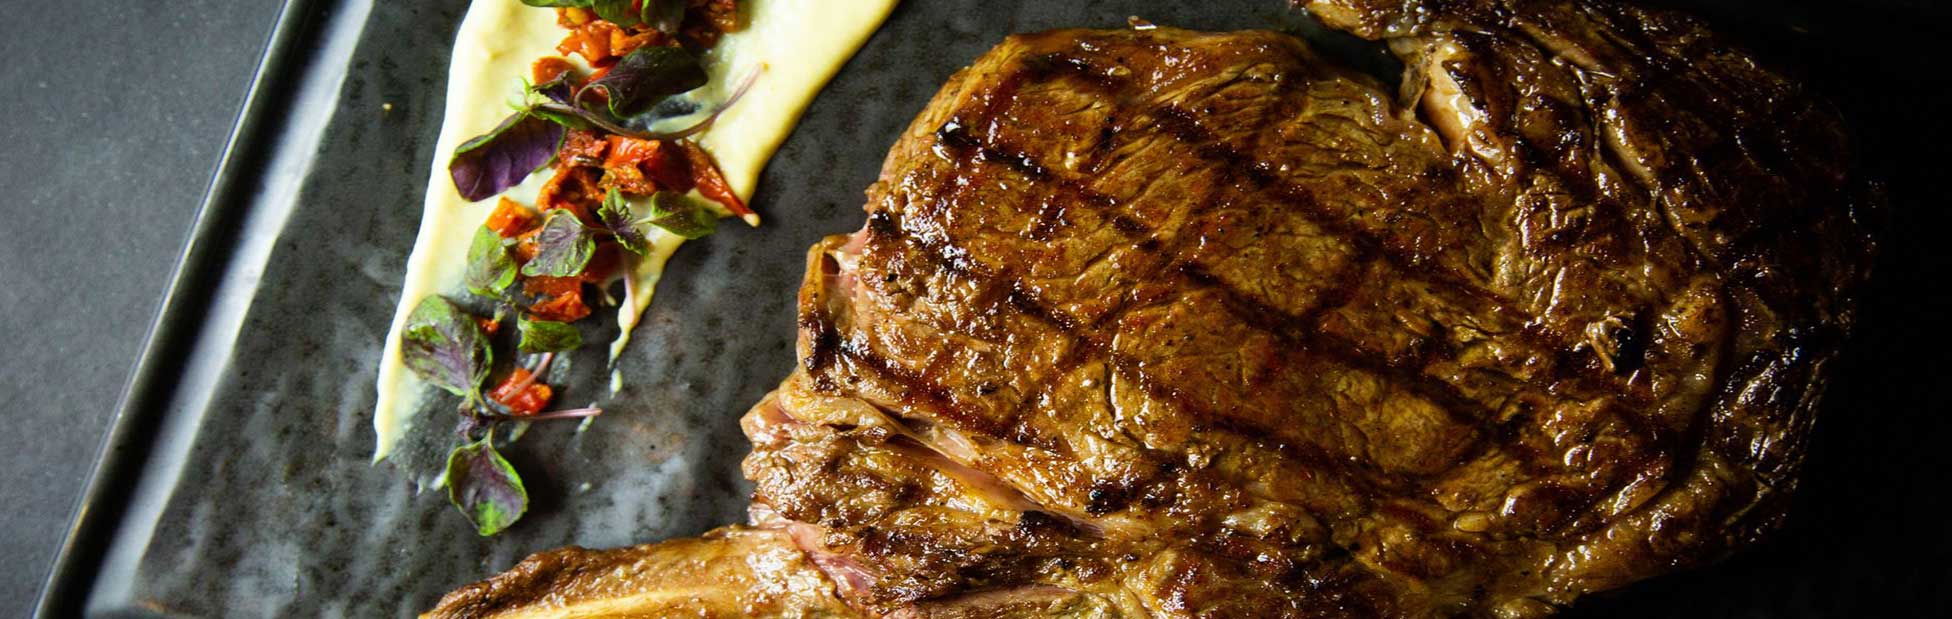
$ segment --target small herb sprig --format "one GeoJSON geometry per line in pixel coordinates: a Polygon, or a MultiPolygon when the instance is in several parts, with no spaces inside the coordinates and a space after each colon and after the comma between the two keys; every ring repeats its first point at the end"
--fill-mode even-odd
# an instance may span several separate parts
{"type": "Polygon", "coordinates": [[[645,217],[634,217],[629,202],[614,187],[607,192],[599,212],[603,226],[586,226],[571,211],[551,210],[533,235],[534,257],[518,265],[512,240],[483,225],[470,243],[464,279],[471,294],[496,302],[498,317],[484,319],[471,314],[449,299],[437,295],[423,298],[410,315],[403,336],[402,355],[408,368],[428,382],[462,399],[458,445],[450,452],[444,478],[451,502],[473,522],[482,536],[495,535],[520,518],[527,505],[527,492],[517,471],[497,452],[493,440],[500,423],[588,417],[602,413],[596,408],[522,414],[482,392],[495,358],[491,338],[483,325],[500,325],[502,314],[513,308],[519,336],[516,351],[540,356],[535,368],[515,368],[511,381],[495,391],[521,398],[559,353],[575,350],[584,344],[579,330],[567,323],[536,318],[523,311],[514,285],[526,277],[581,278],[596,252],[597,237],[612,238],[618,246],[640,255],[648,251],[651,226],[690,239],[713,233],[718,216],[714,210],[673,191],[653,195],[645,217]]]}
{"type": "MultiPolygon", "coordinates": [[[[407,367],[428,382],[463,399],[460,408],[462,423],[458,425],[459,443],[448,456],[444,479],[451,502],[471,519],[481,536],[495,535],[514,522],[527,510],[527,492],[518,473],[497,451],[493,441],[498,427],[505,422],[588,417],[601,414],[601,409],[591,408],[522,415],[481,392],[493,366],[494,350],[483,324],[499,324],[499,319],[480,319],[446,298],[437,295],[423,298],[411,313],[403,337],[402,355],[407,367]]],[[[534,377],[546,371],[555,354],[581,346],[581,336],[568,324],[520,318],[518,324],[521,334],[517,350],[542,354],[535,368],[517,368],[516,375],[531,383],[534,377]]],[[[514,383],[512,392],[526,392],[530,384],[514,383]]]]}
{"type": "Polygon", "coordinates": [[[603,231],[613,236],[622,247],[641,256],[648,251],[648,239],[647,226],[653,226],[687,239],[695,239],[714,234],[719,216],[715,211],[677,192],[658,192],[651,197],[646,214],[640,218],[635,218],[629,204],[617,189],[613,188],[607,191],[598,213],[599,218],[604,226],[603,231]]]}
{"type": "MultiPolygon", "coordinates": [[[[565,58],[539,60],[519,106],[494,129],[457,146],[447,165],[458,194],[472,203],[500,194],[551,166],[557,173],[537,199],[536,210],[505,198],[470,240],[462,283],[477,300],[464,302],[467,307],[493,306],[492,317],[475,316],[447,296],[421,298],[404,328],[402,353],[406,365],[420,377],[461,399],[455,442],[442,475],[452,503],[470,519],[482,536],[496,535],[521,518],[528,506],[528,492],[515,468],[496,449],[504,423],[592,417],[603,412],[594,407],[544,412],[555,391],[540,380],[560,354],[581,348],[584,339],[572,322],[590,314],[584,287],[613,278],[625,250],[641,257],[651,251],[657,230],[690,240],[714,233],[720,210],[687,195],[691,190],[756,226],[759,219],[732,190],[708,152],[684,139],[702,131],[749,89],[758,74],[749,75],[726,98],[709,109],[681,95],[704,86],[710,78],[691,48],[709,47],[687,21],[687,0],[522,0],[529,5],[565,9],[572,30],[564,45],[590,33],[577,29],[593,15],[625,30],[636,44],[585,58],[597,71],[585,80],[565,58]],[[518,337],[511,351],[497,334],[512,313],[518,337]],[[522,359],[525,363],[496,372],[496,341],[503,342],[505,359],[522,359]]],[[[724,12],[711,5],[694,17],[729,31],[724,12]]]]}

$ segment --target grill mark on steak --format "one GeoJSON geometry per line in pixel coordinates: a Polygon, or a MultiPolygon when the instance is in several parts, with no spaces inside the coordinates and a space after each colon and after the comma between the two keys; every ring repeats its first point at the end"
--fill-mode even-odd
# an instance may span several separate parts
{"type": "MultiPolygon", "coordinates": [[[[991,310],[1010,309],[1052,326],[1076,343],[1071,368],[1096,354],[1103,355],[1113,368],[1152,397],[1170,404],[1254,444],[1270,447],[1285,455],[1326,470],[1352,484],[1379,491],[1383,482],[1381,472],[1352,470],[1350,461],[1331,457],[1318,447],[1269,440],[1277,429],[1214,411],[1150,376],[1136,359],[1113,352],[1108,336],[1083,330],[1114,321],[1118,313],[1108,313],[1087,327],[1047,305],[1022,288],[1021,282],[1005,274],[991,273],[977,265],[956,259],[956,254],[947,247],[904,233],[885,210],[870,213],[869,233],[887,236],[889,241],[911,244],[923,250],[919,255],[933,261],[930,265],[987,283],[987,288],[1010,291],[989,303],[991,310]]],[[[868,351],[842,345],[841,354],[902,385],[906,390],[928,394],[910,404],[924,404],[962,429],[1013,442],[1022,442],[989,419],[966,413],[933,377],[903,372],[868,351]]],[[[1062,373],[1054,370],[1045,380],[1056,380],[1062,373]]],[[[1023,407],[1031,404],[1035,398],[1024,398],[1023,407]]],[[[1026,411],[1021,407],[1013,413],[1019,416],[1026,411]]]]}
{"type": "MultiPolygon", "coordinates": [[[[1324,230],[1352,243],[1358,255],[1382,257],[1397,274],[1439,285],[1472,301],[1472,309],[1512,314],[1522,329],[1510,333],[1531,349],[1551,351],[1576,350],[1574,343],[1540,326],[1539,318],[1518,310],[1515,301],[1437,266],[1394,250],[1378,236],[1323,210],[1310,191],[1274,177],[1271,166],[1227,146],[1183,108],[1168,104],[1139,113],[1138,117],[1154,116],[1173,138],[1196,147],[1198,155],[1243,173],[1274,202],[1294,208],[1324,230]]],[[[1050,183],[1081,204],[1104,210],[1114,228],[1132,238],[1141,250],[1158,250],[1174,263],[1200,269],[1174,248],[1160,249],[1153,228],[1117,210],[1117,201],[1073,179],[1052,173],[1031,154],[973,135],[962,120],[953,117],[935,132],[940,147],[964,152],[963,159],[978,163],[997,163],[1034,181],[1050,183]]],[[[1649,395],[1626,387],[1597,364],[1563,358],[1551,367],[1552,376],[1531,380],[1529,385],[1544,390],[1568,379],[1584,393],[1622,397],[1635,404],[1645,404],[1649,395]]],[[[1127,83],[1092,67],[1086,60],[1051,53],[1045,62],[1032,63],[1028,69],[1003,76],[997,89],[985,99],[984,117],[993,116],[1000,101],[1009,99],[1019,81],[1038,74],[1036,67],[1059,67],[1114,96],[1123,94],[1127,83]]],[[[1268,307],[1215,277],[1201,281],[1249,307],[1268,307]]],[[[1327,302],[1298,315],[1280,314],[1283,320],[1313,326],[1315,316],[1339,306],[1327,302]]],[[[1046,241],[1055,222],[1039,222],[1035,238],[1046,241]]],[[[1658,426],[1642,418],[1630,421],[1658,432],[1658,426]]],[[[1324,300],[1348,300],[1344,295],[1331,295],[1324,300]]],[[[1455,391],[1447,386],[1430,392],[1455,391]]],[[[1348,268],[1359,268],[1360,259],[1348,268]]]]}
{"type": "MultiPolygon", "coordinates": [[[[1518,312],[1512,300],[1427,262],[1427,258],[1402,251],[1371,232],[1350,224],[1342,214],[1326,211],[1309,190],[1286,183],[1276,176],[1272,165],[1235,150],[1197,120],[1191,112],[1175,104],[1166,103],[1144,111],[1141,116],[1153,118],[1164,134],[1196,148],[1196,153],[1206,160],[1227,165],[1230,170],[1242,173],[1257,187],[1267,191],[1272,201],[1293,208],[1314,224],[1388,261],[1404,274],[1446,286],[1454,292],[1485,302],[1495,312],[1518,312]]],[[[1084,59],[1065,56],[1062,60],[1045,65],[1070,69],[1064,75],[1083,78],[1083,86],[1098,88],[1104,94],[1117,97],[1130,89],[1130,82],[1107,74],[1084,59]]],[[[1520,314],[1518,323],[1534,322],[1536,317],[1520,314]]]]}
{"type": "MultiPolygon", "coordinates": [[[[1244,174],[1274,202],[1296,209],[1312,223],[1354,245],[1359,253],[1383,258],[1401,275],[1436,284],[1475,302],[1473,308],[1510,314],[1523,328],[1512,334],[1525,339],[1525,344],[1537,350],[1575,350],[1575,342],[1542,326],[1541,317],[1522,312],[1514,299],[1473,282],[1469,278],[1400,249],[1370,231],[1348,223],[1340,214],[1324,210],[1311,191],[1280,179],[1272,172],[1276,167],[1232,148],[1187,110],[1171,103],[1144,110],[1137,117],[1153,117],[1169,136],[1197,148],[1196,153],[1208,160],[1222,163],[1244,174]]],[[[1003,77],[1010,83],[1042,70],[1082,80],[1082,86],[1098,89],[1108,96],[1120,97],[1130,89],[1130,81],[1093,66],[1088,60],[1054,52],[1023,71],[1003,77]]],[[[1555,378],[1577,380],[1582,389],[1626,398],[1643,405],[1647,395],[1625,387],[1596,364],[1567,361],[1554,364],[1555,378]]],[[[1021,172],[1035,171],[1035,180],[1049,180],[1050,174],[1028,154],[997,151],[986,147],[987,159],[1004,162],[1021,172]]],[[[1063,187],[1086,199],[1086,204],[1113,204],[1112,199],[1089,200],[1096,193],[1071,179],[1057,179],[1063,187]]],[[[1121,217],[1121,230],[1144,229],[1142,224],[1121,217]]],[[[1237,290],[1222,286],[1229,294],[1240,295],[1237,290]]],[[[961,143],[978,144],[980,140],[964,139],[961,143]]],[[[1276,86],[1284,89],[1289,81],[1276,86]]]]}
{"type": "MultiPolygon", "coordinates": [[[[1004,301],[992,302],[991,308],[1009,307],[1053,326],[1080,342],[1073,359],[1089,358],[1093,353],[1103,354],[1113,369],[1155,399],[1171,404],[1192,418],[1204,420],[1207,430],[1225,432],[1331,475],[1369,495],[1405,492],[1410,482],[1373,468],[1366,462],[1334,458],[1315,445],[1276,440],[1278,429],[1230,415],[1223,415],[1198,403],[1195,399],[1150,376],[1136,359],[1110,352],[1110,344],[1098,333],[1079,334],[1079,326],[1023,290],[1016,279],[991,273],[922,238],[902,233],[885,210],[870,214],[870,233],[896,236],[893,241],[909,243],[925,250],[920,256],[936,261],[930,265],[988,282],[990,288],[1009,287],[1004,301]]],[[[843,353],[899,384],[909,393],[928,393],[928,409],[967,429],[1007,441],[1019,442],[995,424],[962,411],[931,376],[901,373],[867,351],[843,347],[843,353]]],[[[1559,492],[1558,501],[1581,511],[1637,480],[1632,477],[1590,492],[1559,492]]],[[[1458,459],[1474,458],[1486,450],[1504,450],[1513,447],[1485,439],[1509,435],[1509,427],[1480,426],[1482,434],[1458,459]]],[[[1526,452],[1515,460],[1535,475],[1539,455],[1526,452]]],[[[1546,526],[1552,532],[1577,523],[1561,521],[1546,526]]],[[[1112,508],[1108,505],[1100,509],[1087,509],[1088,514],[1101,517],[1112,508]]],[[[1062,376],[1062,372],[1052,371],[1047,381],[1062,376]]],[[[1035,397],[1024,399],[1022,407],[1035,401],[1035,397]]],[[[1099,324],[1113,319],[1109,313],[1099,324]]],[[[1015,415],[1025,412],[1020,406],[1015,415]]]]}
{"type": "MultiPolygon", "coordinates": [[[[1079,343],[1069,363],[1073,365],[1096,354],[1104,356],[1109,366],[1152,398],[1202,420],[1208,431],[1227,433],[1296,462],[1305,463],[1312,471],[1338,479],[1340,483],[1371,494],[1403,490],[1404,482],[1368,468],[1364,462],[1330,456],[1317,446],[1274,440],[1278,429],[1213,411],[1152,377],[1129,357],[1111,354],[1109,342],[1101,335],[1080,336],[1074,332],[1078,325],[1026,294],[987,295],[992,310],[1009,308],[1067,331],[1079,343]]],[[[868,351],[842,345],[840,354],[887,380],[897,383],[905,394],[928,394],[924,397],[906,397],[910,406],[920,405],[960,428],[1008,442],[1021,442],[1002,427],[965,411],[933,377],[903,372],[868,351]]],[[[925,249],[918,257],[932,261],[927,266],[996,282],[1013,282],[1011,278],[992,275],[912,235],[901,234],[887,212],[877,210],[866,229],[870,234],[899,235],[893,240],[925,249]]],[[[1156,475],[1128,481],[1141,485],[1169,482],[1174,470],[1173,460],[1149,448],[1144,450],[1158,466],[1156,475]]],[[[1025,399],[1020,405],[1030,406],[1035,397],[1025,399]]],[[[1054,371],[1047,376],[1053,380],[1063,375],[1054,371]]],[[[1021,415],[1024,409],[1020,407],[1014,414],[1021,415]]]]}
{"type": "MultiPolygon", "coordinates": [[[[1275,201],[1295,208],[1309,217],[1310,221],[1355,243],[1359,251],[1370,252],[1386,261],[1396,273],[1442,286],[1466,299],[1473,300],[1473,309],[1510,314],[1523,326],[1511,335],[1521,338],[1526,346],[1539,350],[1571,350],[1573,343],[1539,327],[1541,317],[1520,311],[1515,300],[1471,282],[1421,258],[1407,255],[1368,231],[1349,225],[1322,211],[1311,191],[1281,180],[1273,175],[1271,165],[1257,160],[1228,146],[1189,113],[1177,107],[1169,106],[1159,110],[1170,134],[1190,144],[1198,144],[1202,155],[1243,171],[1253,183],[1271,194],[1275,201]]],[[[1578,381],[1581,388],[1632,399],[1640,396],[1631,390],[1620,388],[1612,375],[1597,375],[1587,370],[1598,366],[1568,361],[1553,364],[1554,379],[1578,381]]],[[[1546,387],[1542,381],[1532,386],[1546,387]]]]}
{"type": "Polygon", "coordinates": [[[1006,437],[1002,427],[983,417],[967,414],[966,409],[958,404],[954,396],[926,376],[913,373],[895,366],[871,351],[847,344],[838,347],[837,358],[856,364],[904,387],[902,397],[904,405],[912,409],[925,409],[941,415],[960,428],[1000,438],[1006,437]]]}
{"type": "MultiPolygon", "coordinates": [[[[1276,336],[1286,345],[1329,357],[1334,362],[1382,376],[1443,408],[1464,424],[1477,426],[1480,431],[1492,430],[1485,423],[1495,416],[1493,411],[1465,395],[1453,385],[1423,373],[1419,368],[1432,353],[1427,344],[1418,356],[1408,359],[1388,359],[1365,353],[1346,339],[1314,329],[1315,323],[1302,318],[1340,307],[1332,303],[1319,304],[1307,313],[1297,316],[1237,293],[1229,293],[1224,298],[1234,316],[1259,329],[1276,336]]],[[[1183,276],[1202,285],[1225,288],[1225,284],[1195,264],[1181,263],[1175,265],[1183,276]]],[[[1345,279],[1352,282],[1358,279],[1364,265],[1359,263],[1349,267],[1345,279]]]]}
{"type": "MultiPolygon", "coordinates": [[[[1492,423],[1495,414],[1448,383],[1418,371],[1436,352],[1412,359],[1382,359],[1363,352],[1354,343],[1330,333],[1314,330],[1319,314],[1339,307],[1337,297],[1346,302],[1346,293],[1330,296],[1303,315],[1293,315],[1265,304],[1203,271],[1202,267],[1174,251],[1178,246],[1162,247],[1157,240],[1156,231],[1119,210],[1117,201],[1073,179],[1052,173],[1028,154],[974,135],[961,121],[953,120],[937,130],[938,152],[956,153],[962,162],[997,164],[1061,190],[1078,203],[1105,210],[1114,228],[1133,240],[1135,249],[1161,255],[1179,274],[1222,293],[1229,304],[1239,309],[1232,314],[1291,345],[1330,357],[1337,363],[1378,374],[1430,401],[1464,425],[1473,426],[1485,437],[1510,437],[1512,425],[1492,423]]],[[[1543,391],[1559,391],[1567,384],[1587,394],[1601,393],[1635,402],[1644,400],[1644,394],[1596,386],[1589,376],[1566,368],[1585,367],[1563,359],[1554,364],[1555,374],[1527,380],[1528,385],[1543,391]]],[[[1021,282],[1004,278],[1012,292],[1013,307],[1075,335],[1078,325],[1071,319],[1040,303],[1026,303],[1021,282]]],[[[1671,444],[1674,438],[1631,408],[1615,406],[1611,410],[1637,434],[1648,436],[1657,445],[1671,444]]],[[[996,278],[971,269],[956,253],[938,244],[921,243],[946,265],[956,265],[958,272],[978,277],[996,278]]],[[[1366,262],[1357,260],[1347,268],[1348,291],[1353,289],[1366,262]]],[[[1375,243],[1358,243],[1358,257],[1380,252],[1375,243]]],[[[1518,458],[1532,472],[1539,472],[1537,455],[1518,458]]],[[[1482,450],[1496,447],[1479,440],[1479,447],[1459,457],[1474,457],[1482,450]]],[[[1246,169],[1255,165],[1228,159],[1246,169]]],[[[1274,185],[1276,180],[1262,177],[1263,184],[1274,185]]],[[[1525,343],[1543,347],[1543,342],[1531,340],[1525,343]]],[[[1604,495],[1616,488],[1606,488],[1595,494],[1604,495]]],[[[1545,350],[1565,350],[1568,345],[1545,350]]],[[[886,211],[875,211],[872,220],[886,211]]],[[[1175,393],[1174,400],[1185,400],[1175,393]]]]}

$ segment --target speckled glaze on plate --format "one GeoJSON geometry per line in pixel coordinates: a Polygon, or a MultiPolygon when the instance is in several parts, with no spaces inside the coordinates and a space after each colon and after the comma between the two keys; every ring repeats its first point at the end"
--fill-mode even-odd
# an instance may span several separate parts
{"type": "MultiPolygon", "coordinates": [[[[418,493],[415,479],[392,464],[371,465],[372,375],[414,235],[441,110],[449,48],[465,2],[294,1],[288,8],[144,365],[43,610],[49,616],[408,617],[429,607],[444,591],[503,569],[529,552],[569,544],[608,547],[694,533],[743,518],[747,491],[737,466],[747,449],[737,417],[788,372],[793,359],[793,304],[807,246],[825,235],[859,227],[861,193],[874,178],[889,144],[947,76],[1011,32],[1064,27],[1121,27],[1132,14],[1163,24],[1202,29],[1297,28],[1348,61],[1386,71],[1376,51],[1316,32],[1280,0],[1220,2],[907,0],[812,105],[763,176],[753,204],[767,219],[759,230],[735,226],[679,250],[638,333],[619,363],[626,385],[616,397],[606,395],[601,349],[578,354],[566,402],[599,401],[611,412],[579,434],[573,424],[535,426],[507,453],[527,479],[534,505],[522,522],[501,536],[481,539],[438,492],[418,493]]],[[[1580,616],[1790,616],[1760,568],[1664,578],[1709,581],[1703,585],[1654,585],[1671,596],[1619,607],[1603,597],[1572,612],[1580,616]]]]}

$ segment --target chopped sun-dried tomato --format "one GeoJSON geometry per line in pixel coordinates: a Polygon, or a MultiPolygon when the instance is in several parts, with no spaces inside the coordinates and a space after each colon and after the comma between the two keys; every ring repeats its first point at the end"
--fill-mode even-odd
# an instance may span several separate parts
{"type": "Polygon", "coordinates": [[[553,395],[552,389],[548,385],[538,382],[528,369],[518,367],[489,393],[489,399],[504,405],[515,415],[533,415],[542,411],[548,404],[553,395]]]}
{"type": "Polygon", "coordinates": [[[649,45],[662,45],[669,39],[664,34],[655,30],[636,30],[618,29],[610,32],[610,51],[613,56],[620,57],[625,56],[639,48],[649,45]]]}
{"type": "Polygon", "coordinates": [[[688,0],[689,9],[676,40],[646,23],[623,27],[601,19],[593,10],[586,8],[557,8],[557,24],[570,32],[558,46],[558,51],[564,55],[581,52],[593,66],[607,66],[614,58],[623,56],[644,45],[671,45],[681,41],[687,48],[699,50],[712,48],[723,34],[740,30],[743,26],[737,0],[688,0]]]}
{"type": "Polygon", "coordinates": [[[622,164],[635,164],[662,157],[664,152],[662,142],[625,136],[610,135],[605,137],[608,147],[608,154],[604,161],[604,167],[610,167],[622,164]]]}
{"type": "Polygon", "coordinates": [[[558,166],[556,173],[539,192],[537,204],[542,210],[567,209],[588,225],[594,223],[593,215],[602,202],[605,193],[598,183],[596,169],[563,164],[558,166]]]}
{"type": "Polygon", "coordinates": [[[605,173],[599,183],[606,188],[615,187],[626,194],[647,195],[660,191],[689,191],[693,185],[686,158],[674,154],[673,149],[659,141],[613,135],[607,137],[608,153],[603,163],[605,173]]]}
{"type": "Polygon", "coordinates": [[[566,133],[564,139],[557,152],[559,160],[566,164],[584,166],[596,166],[605,161],[610,144],[603,135],[595,131],[571,130],[566,133]]]}
{"type": "Polygon", "coordinates": [[[624,164],[613,167],[606,167],[599,183],[604,189],[614,188],[625,194],[642,195],[648,195],[654,193],[658,190],[658,185],[647,177],[639,167],[633,164],[624,164]]]}
{"type": "Polygon", "coordinates": [[[542,319],[563,322],[573,322],[589,315],[591,311],[582,299],[584,279],[574,277],[528,277],[523,282],[525,293],[546,298],[530,306],[531,312],[542,319]]]}
{"type": "Polygon", "coordinates": [[[513,248],[518,263],[525,264],[534,258],[539,250],[536,240],[541,228],[535,227],[514,237],[517,241],[513,248]]]}
{"type": "Polygon", "coordinates": [[[608,21],[596,20],[565,24],[565,20],[559,18],[559,24],[563,24],[569,31],[555,49],[563,55],[580,54],[593,66],[605,67],[613,64],[615,60],[647,45],[665,45],[671,41],[667,35],[647,27],[622,27],[608,21]]]}
{"type": "Polygon", "coordinates": [[[567,277],[538,276],[526,278],[523,283],[525,294],[537,296],[558,296],[572,292],[579,292],[583,283],[579,278],[567,277]]]}
{"type": "Polygon", "coordinates": [[[474,319],[477,324],[484,333],[491,336],[497,333],[500,327],[500,322],[490,318],[475,317],[474,319]]]}
{"type": "Polygon", "coordinates": [[[707,151],[693,143],[687,141],[680,143],[688,160],[696,187],[700,194],[724,206],[735,215],[746,217],[754,215],[753,211],[742,201],[730,187],[722,172],[707,151]]]}
{"type": "Polygon", "coordinates": [[[591,311],[583,301],[581,291],[579,290],[546,299],[531,305],[530,310],[533,314],[546,320],[562,322],[574,322],[590,315],[591,311]]]}
{"type": "Polygon", "coordinates": [[[612,32],[618,29],[616,25],[600,20],[593,20],[570,28],[569,32],[556,48],[561,55],[580,54],[593,65],[606,64],[612,56],[610,45],[612,32]]]}
{"type": "Polygon", "coordinates": [[[736,0],[689,0],[690,9],[681,28],[680,37],[688,47],[695,49],[708,49],[714,46],[723,34],[740,30],[742,26],[736,0]]]}
{"type": "Polygon", "coordinates": [[[503,238],[514,238],[534,228],[539,218],[534,210],[506,197],[501,197],[495,209],[490,214],[485,225],[503,238]]]}
{"type": "Polygon", "coordinates": [[[554,80],[564,74],[574,70],[574,65],[564,58],[557,56],[546,56],[535,61],[531,67],[533,83],[540,85],[554,80]]]}

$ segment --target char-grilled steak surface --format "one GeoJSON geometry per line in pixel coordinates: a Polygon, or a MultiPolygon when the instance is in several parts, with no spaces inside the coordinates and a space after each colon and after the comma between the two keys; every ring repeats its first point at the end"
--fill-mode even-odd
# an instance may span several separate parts
{"type": "Polygon", "coordinates": [[[786,531],[862,614],[921,617],[1078,616],[1181,617],[1541,617],[1581,596],[1717,557],[1774,528],[1792,488],[1827,366],[1850,323],[1850,293],[1863,280],[1870,248],[1838,121],[1828,108],[1684,16],[1598,2],[1333,0],[1309,7],[1328,25],[1387,42],[1408,68],[1400,92],[1314,55],[1296,38],[1271,32],[1063,31],[1014,36],[952,78],[894,147],[868,199],[866,228],[814,247],[800,301],[800,369],[746,417],[756,525],[786,531]]]}

